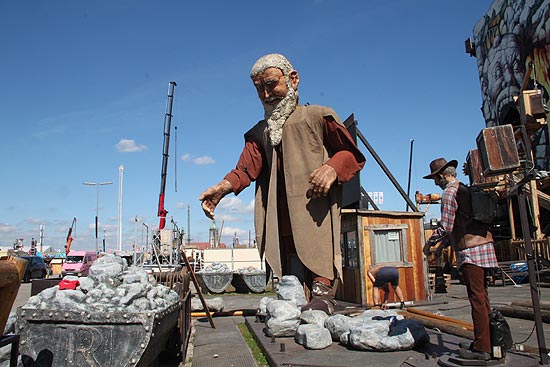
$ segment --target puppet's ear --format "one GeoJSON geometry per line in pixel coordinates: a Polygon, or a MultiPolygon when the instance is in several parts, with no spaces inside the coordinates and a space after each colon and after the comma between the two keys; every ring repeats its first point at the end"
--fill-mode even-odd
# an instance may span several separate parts
{"type": "Polygon", "coordinates": [[[293,89],[297,90],[298,86],[300,80],[298,72],[296,70],[292,70],[289,75],[290,83],[293,89]]]}

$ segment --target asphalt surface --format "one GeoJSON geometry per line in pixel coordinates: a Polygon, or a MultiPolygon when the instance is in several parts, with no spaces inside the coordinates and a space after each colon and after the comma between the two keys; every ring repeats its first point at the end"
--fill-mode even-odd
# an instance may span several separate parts
{"type": "MultiPolygon", "coordinates": [[[[194,320],[195,328],[192,362],[186,365],[191,367],[249,366],[243,362],[236,362],[232,353],[236,348],[234,344],[224,348],[224,342],[239,340],[235,336],[235,325],[245,321],[263,351],[271,367],[294,367],[387,366],[416,366],[420,367],[441,365],[448,366],[456,366],[453,359],[458,351],[460,342],[467,342],[471,340],[432,329],[427,329],[431,342],[421,349],[408,351],[390,352],[367,352],[350,350],[336,343],[324,350],[308,350],[294,342],[293,338],[278,338],[274,340],[264,334],[264,324],[257,322],[255,317],[232,316],[232,317],[214,317],[215,329],[211,328],[207,318],[198,318],[194,320]],[[227,365],[222,356],[227,356],[227,365]],[[215,334],[215,339],[210,338],[215,334]]],[[[520,344],[531,353],[509,352],[504,360],[498,365],[527,367],[540,365],[541,358],[534,321],[507,317],[514,343],[520,344]]],[[[459,320],[464,322],[471,323],[470,307],[467,299],[465,287],[454,280],[446,292],[433,294],[431,302],[418,308],[425,311],[459,320]]],[[[515,301],[531,300],[531,291],[527,283],[517,287],[510,285],[489,287],[489,293],[492,305],[508,305],[515,301]]],[[[257,308],[262,295],[248,295],[229,293],[220,295],[209,295],[205,298],[222,296],[224,303],[224,311],[252,310],[257,308]]],[[[543,324],[544,344],[550,346],[550,324],[543,324]]],[[[540,288],[540,301],[550,300],[550,288],[540,288]]],[[[243,349],[247,346],[242,344],[243,349]]]]}
{"type": "MultiPolygon", "coordinates": [[[[213,319],[216,328],[212,328],[206,317],[193,318],[193,333],[187,359],[179,366],[192,367],[201,367],[258,366],[236,325],[246,323],[263,351],[272,367],[294,367],[385,366],[428,366],[447,365],[449,357],[458,351],[458,343],[467,340],[450,334],[442,333],[437,330],[427,329],[430,336],[430,344],[419,350],[392,352],[366,352],[349,350],[337,343],[326,349],[319,351],[308,350],[294,342],[293,338],[278,338],[274,340],[263,333],[264,325],[251,316],[220,316],[213,319]]],[[[539,365],[540,359],[539,344],[534,321],[507,317],[507,321],[510,326],[514,342],[522,345],[532,353],[509,352],[506,359],[501,365],[526,367],[539,365]]],[[[425,311],[471,323],[470,309],[464,286],[453,281],[448,292],[433,294],[431,303],[418,308],[425,311]]],[[[531,291],[528,284],[522,284],[521,287],[507,286],[490,286],[489,291],[492,306],[509,304],[514,301],[531,300],[531,291]]],[[[275,297],[273,294],[246,294],[227,293],[219,295],[206,295],[206,298],[222,296],[225,311],[255,310],[263,296],[275,297]]],[[[22,284],[17,298],[12,310],[24,304],[30,295],[30,284],[22,284]]],[[[550,346],[550,324],[543,324],[544,344],[550,346]]],[[[550,300],[550,288],[539,288],[541,302],[550,300]]]]}

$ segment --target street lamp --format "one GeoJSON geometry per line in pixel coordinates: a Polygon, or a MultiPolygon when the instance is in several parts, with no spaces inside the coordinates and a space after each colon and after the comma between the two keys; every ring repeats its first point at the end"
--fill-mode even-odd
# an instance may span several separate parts
{"type": "Polygon", "coordinates": [[[149,231],[149,227],[146,223],[142,223],[142,227],[143,225],[146,229],[146,235],[145,248],[145,252],[149,251],[148,250],[148,241],[149,231]]]}
{"type": "Polygon", "coordinates": [[[143,240],[143,227],[145,227],[147,231],[146,232],[146,239],[144,252],[142,254],[142,264],[148,261],[147,257],[148,251],[148,241],[149,231],[149,227],[146,223],[142,223],[142,242],[143,240]]]}
{"type": "Polygon", "coordinates": [[[95,227],[95,235],[96,242],[95,244],[96,252],[97,254],[99,249],[98,244],[98,221],[99,201],[99,186],[108,185],[113,183],[111,182],[83,182],[83,185],[94,186],[96,186],[96,206],[95,227]]]}

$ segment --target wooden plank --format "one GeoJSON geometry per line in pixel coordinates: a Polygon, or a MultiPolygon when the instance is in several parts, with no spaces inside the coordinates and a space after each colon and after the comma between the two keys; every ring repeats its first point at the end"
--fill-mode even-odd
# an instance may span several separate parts
{"type": "Polygon", "coordinates": [[[26,268],[27,260],[17,257],[9,256],[4,258],[0,259],[0,287],[11,284],[14,282],[18,281],[20,282],[22,278],[26,268]]]}
{"type": "MultiPolygon", "coordinates": [[[[494,307],[501,312],[503,316],[518,318],[529,320],[534,320],[534,313],[532,307],[526,307],[510,305],[498,305],[494,307]]],[[[550,323],[550,310],[541,310],[541,315],[543,323],[550,323]]]]}
{"type": "Polygon", "coordinates": [[[437,319],[432,317],[428,317],[423,315],[416,314],[409,312],[411,308],[408,308],[407,311],[398,312],[406,318],[418,321],[428,328],[436,328],[443,332],[459,336],[465,338],[473,340],[474,338],[473,331],[469,331],[462,325],[455,323],[437,319]]]}
{"type": "Polygon", "coordinates": [[[477,146],[480,154],[483,167],[483,176],[489,176],[501,173],[511,172],[520,167],[518,152],[512,124],[498,126],[485,128],[481,131],[476,139],[477,146]]]}
{"type": "Polygon", "coordinates": [[[370,236],[369,231],[364,228],[368,225],[368,218],[365,216],[361,216],[360,221],[361,225],[360,227],[363,239],[363,245],[364,261],[363,272],[364,276],[362,280],[363,287],[365,290],[365,301],[362,305],[370,304],[374,304],[373,295],[373,286],[369,279],[367,274],[369,267],[372,263],[372,254],[371,249],[370,236]]]}
{"type": "Polygon", "coordinates": [[[424,215],[424,213],[418,212],[412,212],[390,211],[376,210],[372,210],[358,209],[360,210],[352,209],[341,209],[341,213],[355,213],[360,216],[364,218],[385,217],[393,218],[397,217],[414,218],[422,218],[424,215]]]}
{"type": "Polygon", "coordinates": [[[418,308],[407,308],[408,313],[413,313],[419,315],[432,318],[450,323],[452,323],[464,328],[469,331],[473,331],[474,328],[472,323],[465,322],[460,320],[444,316],[437,315],[427,311],[422,310],[418,308]]]}
{"type": "Polygon", "coordinates": [[[15,300],[26,268],[27,260],[10,256],[10,257],[0,260],[0,300],[2,300],[0,303],[0,330],[4,330],[12,307],[15,300]]]}
{"type": "Polygon", "coordinates": [[[502,176],[493,176],[487,177],[483,175],[483,171],[482,160],[478,149],[473,149],[468,152],[466,159],[467,170],[467,174],[469,178],[470,185],[485,186],[494,186],[498,184],[502,176]]]}
{"type": "MultiPolygon", "coordinates": [[[[422,247],[420,244],[423,240],[423,223],[424,213],[418,213],[412,214],[407,212],[390,212],[382,213],[380,211],[358,212],[357,215],[361,217],[360,226],[363,242],[362,248],[364,255],[364,263],[361,268],[364,275],[373,264],[373,260],[374,243],[371,243],[371,237],[372,229],[379,230],[387,229],[400,228],[405,228],[406,255],[403,261],[414,265],[404,267],[400,266],[400,262],[392,264],[387,264],[400,268],[400,285],[407,300],[420,300],[425,299],[426,293],[424,275],[424,268],[422,264],[423,259],[421,251],[422,247]]],[[[365,291],[366,304],[373,304],[373,286],[366,276],[362,280],[361,289],[365,291]]],[[[389,300],[398,300],[392,293],[389,300]]]]}
{"type": "MultiPolygon", "coordinates": [[[[532,308],[532,300],[526,300],[522,301],[514,301],[510,304],[514,306],[528,307],[532,308]]],[[[550,310],[550,301],[541,301],[539,302],[541,310],[550,310]]]]}
{"type": "Polygon", "coordinates": [[[421,251],[423,244],[422,238],[424,218],[420,218],[415,220],[411,220],[411,241],[409,247],[411,250],[411,261],[414,265],[414,270],[413,275],[414,279],[415,299],[421,300],[426,298],[424,283],[425,284],[423,266],[423,255],[421,251]]]}
{"type": "Polygon", "coordinates": [[[20,282],[21,280],[17,271],[13,263],[7,260],[0,260],[0,288],[3,287],[9,286],[17,282],[20,282]]]}

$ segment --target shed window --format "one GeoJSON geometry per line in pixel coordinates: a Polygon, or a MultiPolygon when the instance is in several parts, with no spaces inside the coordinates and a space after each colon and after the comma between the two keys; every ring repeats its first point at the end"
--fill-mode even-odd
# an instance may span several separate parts
{"type": "Polygon", "coordinates": [[[357,268],[358,264],[359,253],[357,243],[357,231],[349,231],[341,234],[341,239],[342,261],[342,266],[345,268],[350,267],[357,268]]]}
{"type": "Polygon", "coordinates": [[[343,215],[341,221],[341,233],[340,242],[342,254],[342,266],[345,268],[357,268],[359,264],[359,258],[357,217],[356,215],[343,215]]]}
{"type": "Polygon", "coordinates": [[[388,263],[398,263],[402,264],[407,262],[408,257],[407,252],[407,244],[406,240],[407,236],[407,225],[400,224],[396,225],[378,225],[366,226],[365,229],[369,231],[373,264],[388,263]]]}

